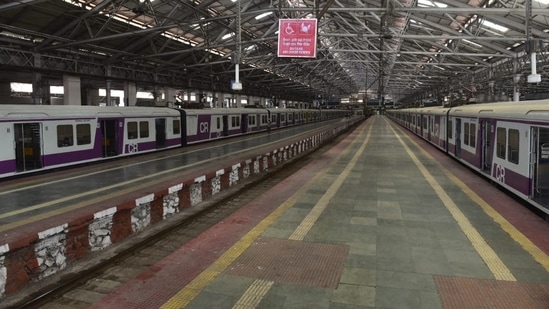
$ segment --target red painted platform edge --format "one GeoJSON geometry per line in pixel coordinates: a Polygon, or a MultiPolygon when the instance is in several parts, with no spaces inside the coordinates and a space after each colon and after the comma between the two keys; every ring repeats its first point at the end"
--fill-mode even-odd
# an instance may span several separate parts
{"type": "Polygon", "coordinates": [[[271,150],[262,155],[253,155],[234,164],[210,171],[192,175],[186,174],[184,180],[174,180],[180,175],[173,175],[173,178],[163,180],[152,187],[113,198],[107,203],[98,203],[86,206],[85,208],[71,211],[3,232],[0,242],[0,270],[4,269],[6,275],[3,279],[0,275],[0,297],[16,294],[33,282],[40,281],[52,275],[63,271],[70,265],[103,249],[91,247],[90,240],[98,221],[110,220],[110,244],[122,242],[126,238],[139,232],[132,225],[132,210],[141,205],[150,205],[150,225],[165,219],[163,208],[165,204],[164,198],[170,195],[179,197],[177,207],[180,213],[183,209],[192,207],[215,195],[239,183],[244,179],[253,175],[263,173],[270,167],[284,163],[283,160],[289,160],[315,148],[354,124],[350,122],[341,122],[338,126],[296,141],[289,141],[283,145],[279,144],[272,146],[271,150]],[[38,256],[39,250],[48,249],[48,246],[59,247],[60,242],[65,247],[58,250],[63,257],[55,260],[61,261],[60,265],[47,266],[43,258],[38,256]],[[225,171],[219,176],[219,170],[225,171]]]}
{"type": "MultiPolygon", "coordinates": [[[[91,307],[104,309],[113,308],[159,308],[209,267],[259,223],[286,201],[321,170],[333,163],[341,152],[351,144],[351,140],[356,139],[357,135],[353,133],[324,154],[322,160],[315,160],[288,178],[278,183],[264,194],[251,201],[221,222],[213,226],[165,258],[100,300],[91,307]]],[[[343,256],[347,256],[346,248],[343,256]]],[[[342,271],[343,267],[337,271],[342,271]]]]}

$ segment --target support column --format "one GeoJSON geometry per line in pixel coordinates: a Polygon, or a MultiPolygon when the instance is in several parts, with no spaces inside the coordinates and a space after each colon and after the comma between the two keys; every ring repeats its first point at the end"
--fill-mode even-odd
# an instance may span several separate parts
{"type": "Polygon", "coordinates": [[[135,106],[137,102],[136,94],[137,94],[136,84],[133,82],[124,82],[123,86],[124,96],[124,102],[120,105],[129,106],[135,106]]]}
{"type": "Polygon", "coordinates": [[[242,97],[240,93],[237,93],[234,97],[236,102],[234,103],[236,104],[234,104],[236,108],[241,108],[242,106],[242,97]]]}
{"type": "Polygon", "coordinates": [[[9,82],[0,82],[0,99],[3,103],[4,102],[12,103],[11,96],[11,83],[9,82]]]}
{"type": "Polygon", "coordinates": [[[515,74],[513,78],[513,84],[514,82],[513,91],[513,101],[515,102],[519,102],[520,100],[520,91],[519,84],[521,76],[520,74],[515,74]]]}
{"type": "Polygon", "coordinates": [[[219,101],[218,93],[216,91],[212,91],[212,108],[218,108],[220,104],[220,99],[219,101]]]}
{"type": "Polygon", "coordinates": [[[42,104],[47,105],[51,105],[53,104],[52,101],[50,85],[48,80],[44,81],[43,79],[42,83],[41,88],[42,86],[42,104]]]}
{"type": "MultiPolygon", "coordinates": [[[[42,74],[40,73],[35,72],[33,73],[32,84],[32,91],[33,89],[32,96],[33,104],[44,104],[44,100],[42,80],[42,74]]],[[[42,66],[41,55],[39,54],[34,54],[34,66],[36,67],[40,67],[42,66]]],[[[47,95],[48,93],[47,103],[45,104],[49,104],[50,101],[49,96],[49,87],[47,87],[48,88],[47,95]]]]}
{"type": "Polygon", "coordinates": [[[107,106],[111,106],[113,105],[111,99],[111,81],[109,80],[106,81],[105,96],[105,105],[107,106]]]}
{"type": "Polygon", "coordinates": [[[80,78],[75,76],[63,75],[64,94],[64,98],[63,105],[81,105],[81,97],[80,78]]]}
{"type": "Polygon", "coordinates": [[[520,71],[520,65],[517,58],[514,58],[513,63],[513,73],[514,71],[513,81],[514,85],[513,90],[513,101],[516,102],[520,101],[520,89],[519,84],[521,76],[520,71]]]}
{"type": "Polygon", "coordinates": [[[160,106],[161,104],[162,94],[160,91],[158,86],[156,85],[153,86],[153,91],[151,92],[153,97],[154,106],[160,106]]]}
{"type": "Polygon", "coordinates": [[[99,89],[91,88],[89,88],[86,90],[87,96],[86,95],[87,105],[94,106],[99,106],[100,102],[100,100],[99,89]]]}
{"type": "Polygon", "coordinates": [[[226,108],[227,106],[226,98],[224,93],[222,92],[220,92],[218,93],[219,97],[219,107],[222,108],[226,108]]]}
{"type": "Polygon", "coordinates": [[[213,107],[213,103],[214,93],[212,92],[206,92],[206,98],[205,107],[211,108],[213,107]]]}
{"type": "Polygon", "coordinates": [[[163,106],[173,107],[175,102],[176,90],[176,89],[167,87],[169,88],[164,88],[164,93],[163,106]]]}
{"type": "Polygon", "coordinates": [[[200,90],[198,96],[198,101],[199,105],[204,106],[206,104],[207,98],[207,92],[203,91],[205,90],[200,90]]]}
{"type": "Polygon", "coordinates": [[[36,73],[33,73],[32,88],[32,96],[33,104],[37,105],[41,105],[43,102],[42,100],[43,96],[41,79],[42,81],[42,75],[39,73],[34,72],[36,73]]]}

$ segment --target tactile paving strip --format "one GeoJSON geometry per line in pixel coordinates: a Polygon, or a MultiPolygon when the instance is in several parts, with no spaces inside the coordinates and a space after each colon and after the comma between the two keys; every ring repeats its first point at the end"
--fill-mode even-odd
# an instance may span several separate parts
{"type": "Polygon", "coordinates": [[[444,309],[482,308],[507,309],[545,309],[549,308],[549,285],[508,281],[440,276],[435,276],[435,280],[444,309]]]}
{"type": "Polygon", "coordinates": [[[331,288],[337,288],[349,250],[348,246],[271,238],[258,238],[236,261],[225,270],[227,274],[286,283],[331,288]]]}

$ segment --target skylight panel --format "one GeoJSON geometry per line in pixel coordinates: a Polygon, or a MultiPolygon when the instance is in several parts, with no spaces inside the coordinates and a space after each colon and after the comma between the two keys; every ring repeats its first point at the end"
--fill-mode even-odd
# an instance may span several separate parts
{"type": "Polygon", "coordinates": [[[465,39],[463,39],[462,42],[463,42],[474,47],[478,48],[482,48],[482,45],[479,44],[465,39]]]}
{"type": "Polygon", "coordinates": [[[221,40],[225,40],[232,37],[234,34],[235,33],[227,33],[229,34],[225,34],[221,39],[221,40]]]}
{"type": "Polygon", "coordinates": [[[516,42],[510,46],[509,46],[505,49],[510,50],[519,46],[523,44],[524,44],[523,40],[522,42],[516,42]]]}
{"type": "Polygon", "coordinates": [[[495,23],[491,22],[487,20],[482,20],[481,23],[484,26],[502,33],[509,31],[509,28],[505,27],[495,23]]]}
{"type": "Polygon", "coordinates": [[[418,0],[418,7],[435,7],[444,8],[448,7],[448,5],[443,3],[438,2],[429,0],[418,0]]]}
{"type": "MultiPolygon", "coordinates": [[[[201,24],[199,23],[193,23],[195,24],[191,24],[190,26],[193,30],[197,30],[201,27],[201,24]]],[[[211,23],[209,22],[208,22],[204,24],[203,23],[202,27],[204,27],[211,23]]],[[[201,17],[200,20],[204,20],[205,18],[206,17],[201,17]]]]}
{"type": "Polygon", "coordinates": [[[270,12],[266,12],[258,15],[254,18],[257,20],[259,20],[264,18],[274,13],[271,10],[270,12]]]}

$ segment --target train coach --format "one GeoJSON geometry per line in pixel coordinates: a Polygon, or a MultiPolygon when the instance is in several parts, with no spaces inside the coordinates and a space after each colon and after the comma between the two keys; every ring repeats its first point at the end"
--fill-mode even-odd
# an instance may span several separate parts
{"type": "Polygon", "coordinates": [[[110,108],[86,106],[41,106],[1,105],[0,110],[0,177],[9,176],[13,174],[54,167],[58,167],[97,160],[101,158],[128,155],[135,153],[152,151],[161,148],[177,147],[181,145],[181,117],[178,111],[166,108],[110,108]]]}
{"type": "Polygon", "coordinates": [[[386,111],[392,119],[464,164],[490,179],[537,208],[547,216],[549,215],[549,100],[540,100],[536,101],[507,102],[446,107],[415,108],[386,111]]]}
{"type": "Polygon", "coordinates": [[[117,107],[26,105],[0,105],[0,178],[42,170],[101,160],[114,157],[119,157],[177,147],[233,136],[304,124],[310,122],[344,117],[345,111],[333,111],[326,113],[316,110],[250,108],[216,109],[177,109],[162,107],[117,107]]]}

